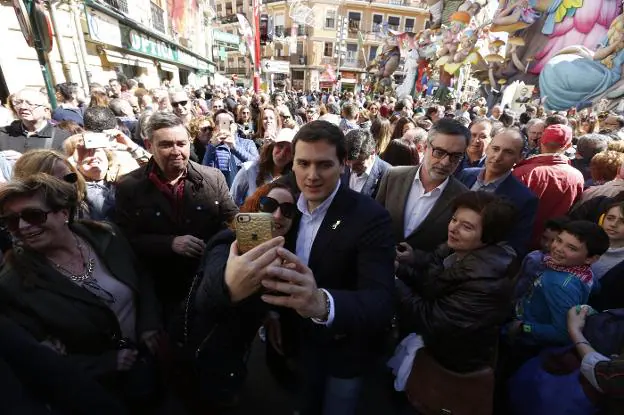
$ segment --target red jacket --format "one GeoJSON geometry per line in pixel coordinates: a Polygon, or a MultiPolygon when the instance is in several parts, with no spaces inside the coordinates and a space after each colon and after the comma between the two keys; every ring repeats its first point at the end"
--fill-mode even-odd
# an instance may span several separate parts
{"type": "Polygon", "coordinates": [[[582,193],[584,185],[584,179],[582,173],[570,165],[569,160],[563,154],[545,154],[531,157],[518,163],[513,171],[513,175],[517,178],[536,194],[539,200],[538,208],[534,224],[531,242],[533,250],[538,248],[545,221],[555,217],[565,215],[582,193]]]}

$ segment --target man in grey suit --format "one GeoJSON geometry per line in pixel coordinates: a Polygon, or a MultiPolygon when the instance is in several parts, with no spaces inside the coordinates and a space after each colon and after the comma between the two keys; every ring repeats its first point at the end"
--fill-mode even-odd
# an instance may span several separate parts
{"type": "Polygon", "coordinates": [[[423,161],[419,166],[397,167],[390,169],[382,179],[376,200],[386,207],[391,216],[396,240],[400,242],[397,248],[397,260],[401,263],[410,263],[415,249],[431,252],[447,240],[447,227],[452,216],[451,203],[454,198],[468,189],[452,175],[463,158],[470,139],[470,131],[458,122],[451,119],[441,119],[429,130],[423,161]]]}

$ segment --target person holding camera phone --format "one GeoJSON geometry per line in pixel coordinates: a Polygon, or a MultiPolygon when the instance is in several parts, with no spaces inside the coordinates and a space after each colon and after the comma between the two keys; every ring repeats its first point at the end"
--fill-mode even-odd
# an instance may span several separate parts
{"type": "Polygon", "coordinates": [[[237,125],[233,114],[225,109],[217,111],[214,115],[214,120],[216,127],[215,131],[210,143],[207,145],[206,150],[202,164],[219,169],[223,174],[229,187],[231,186],[237,173],[244,162],[257,160],[259,157],[259,153],[253,142],[239,136],[237,125]]]}
{"type": "MultiPolygon", "coordinates": [[[[246,377],[246,360],[251,344],[269,309],[259,298],[263,288],[261,282],[269,265],[281,263],[276,251],[286,243],[284,238],[291,228],[297,214],[293,191],[285,185],[273,182],[262,186],[246,200],[237,219],[241,220],[246,214],[259,212],[272,215],[273,238],[243,253],[233,229],[227,229],[220,232],[207,242],[199,271],[193,282],[185,304],[183,327],[187,327],[186,336],[181,338],[181,327],[174,327],[173,333],[178,333],[176,343],[182,345],[183,361],[178,364],[184,368],[184,378],[191,378],[197,392],[188,398],[195,404],[204,407],[227,405],[235,400],[246,377]]],[[[278,327],[272,332],[271,343],[281,354],[290,347],[289,338],[283,340],[278,327]]],[[[235,220],[231,227],[244,226],[235,220]]],[[[273,320],[266,318],[266,324],[272,324],[273,320]]]]}

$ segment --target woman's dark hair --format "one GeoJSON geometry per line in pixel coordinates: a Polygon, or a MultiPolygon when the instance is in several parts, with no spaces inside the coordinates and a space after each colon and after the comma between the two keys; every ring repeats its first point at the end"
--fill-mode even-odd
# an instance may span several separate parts
{"type": "Polygon", "coordinates": [[[544,228],[558,232],[560,232],[565,224],[571,221],[569,217],[565,216],[559,216],[561,217],[557,217],[546,220],[544,228]]]}
{"type": "Polygon", "coordinates": [[[413,166],[418,165],[420,161],[416,143],[412,141],[400,138],[400,139],[393,139],[387,147],[385,152],[381,154],[380,158],[393,166],[413,166]]]}
{"type": "Polygon", "coordinates": [[[395,125],[391,139],[395,139],[403,137],[403,129],[406,124],[410,123],[414,124],[413,120],[409,118],[405,117],[401,117],[397,122],[395,125]]]}
{"type": "Polygon", "coordinates": [[[460,208],[467,208],[480,214],[482,219],[482,232],[481,241],[485,244],[495,244],[506,239],[516,222],[517,208],[511,203],[489,192],[479,191],[469,191],[458,196],[453,200],[452,209],[454,213],[460,208]]]}
{"type": "Polygon", "coordinates": [[[528,123],[530,121],[531,117],[527,112],[524,112],[520,114],[519,120],[520,124],[524,125],[528,123]]]}
{"type": "Polygon", "coordinates": [[[512,110],[506,109],[505,109],[501,115],[498,121],[502,123],[506,128],[509,128],[513,126],[515,121],[515,115],[512,110]]]}
{"type": "MultiPolygon", "coordinates": [[[[262,147],[260,151],[260,155],[258,163],[258,174],[256,178],[256,186],[261,187],[274,171],[273,149],[276,143],[272,142],[270,143],[265,143],[262,147]]],[[[282,171],[282,175],[292,170],[292,162],[291,162],[285,166],[282,171]]]]}
{"type": "Polygon", "coordinates": [[[562,125],[568,125],[568,119],[564,116],[560,114],[554,114],[549,116],[545,119],[546,127],[553,125],[559,124],[562,125]]]}
{"type": "Polygon", "coordinates": [[[610,245],[609,237],[603,229],[603,228],[597,224],[586,220],[578,220],[574,221],[570,221],[562,226],[562,230],[574,236],[586,246],[588,253],[588,257],[605,254],[610,245]]]}
{"type": "Polygon", "coordinates": [[[296,150],[296,145],[298,141],[311,142],[325,141],[336,148],[336,155],[341,164],[345,162],[347,152],[346,143],[344,135],[337,126],[329,122],[321,120],[316,120],[302,126],[295,136],[292,143],[293,147],[293,154],[296,150]]]}

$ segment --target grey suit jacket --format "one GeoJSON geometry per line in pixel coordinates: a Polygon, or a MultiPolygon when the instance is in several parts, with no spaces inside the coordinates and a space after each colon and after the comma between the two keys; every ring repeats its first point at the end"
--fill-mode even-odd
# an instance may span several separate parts
{"type": "Polygon", "coordinates": [[[405,239],[404,234],[405,225],[404,221],[406,204],[419,166],[392,167],[383,177],[376,199],[380,203],[388,210],[393,222],[393,230],[397,241],[404,241],[408,243],[415,249],[427,251],[432,251],[447,240],[447,234],[448,224],[452,215],[451,202],[456,196],[469,190],[462,183],[452,176],[449,177],[449,182],[428,215],[416,229],[405,239]]]}

